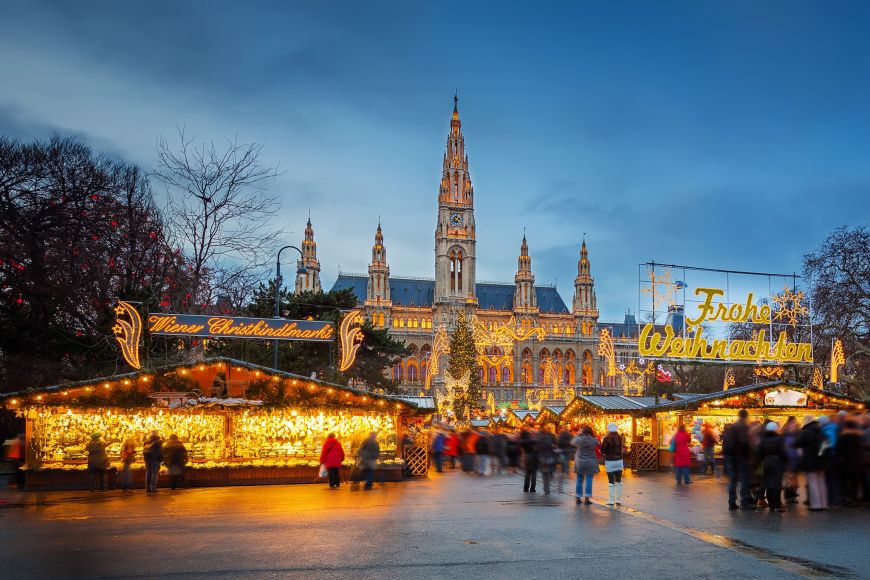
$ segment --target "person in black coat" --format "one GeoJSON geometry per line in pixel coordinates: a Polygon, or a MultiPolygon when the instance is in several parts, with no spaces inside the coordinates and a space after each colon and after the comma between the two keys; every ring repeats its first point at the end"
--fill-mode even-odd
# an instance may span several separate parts
{"type": "Polygon", "coordinates": [[[863,440],[864,434],[858,427],[858,423],[853,419],[847,419],[837,440],[836,453],[840,466],[843,482],[845,505],[850,506],[857,505],[860,501],[863,467],[863,440]]]}
{"type": "Polygon", "coordinates": [[[542,476],[542,481],[545,495],[550,495],[550,484],[557,460],[556,444],[557,442],[556,437],[551,433],[543,430],[538,437],[538,452],[539,466],[542,476]]]}
{"type": "Polygon", "coordinates": [[[783,478],[788,457],[784,438],[777,431],[778,425],[772,421],[766,424],[765,431],[761,437],[758,450],[759,459],[762,465],[762,487],[765,491],[766,500],[770,511],[785,511],[782,506],[781,491],[783,478]]]}
{"type": "Polygon", "coordinates": [[[538,443],[534,434],[524,430],[520,432],[519,447],[523,451],[524,457],[525,478],[524,479],[524,492],[532,493],[536,493],[536,483],[537,471],[539,466],[538,443]]]}
{"type": "Polygon", "coordinates": [[[827,509],[828,505],[828,499],[825,477],[825,471],[827,464],[827,442],[819,424],[814,416],[808,414],[803,421],[803,427],[795,444],[802,452],[799,468],[805,473],[811,511],[827,509]]]}

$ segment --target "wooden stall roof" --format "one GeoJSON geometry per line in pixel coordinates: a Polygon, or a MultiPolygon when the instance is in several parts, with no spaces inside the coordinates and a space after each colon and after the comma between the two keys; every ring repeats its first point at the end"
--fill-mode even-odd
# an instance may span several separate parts
{"type": "MultiPolygon", "coordinates": [[[[259,373],[265,377],[276,377],[280,379],[288,379],[310,385],[331,388],[340,393],[349,393],[387,402],[401,403],[408,406],[412,411],[423,412],[434,410],[434,402],[431,397],[405,397],[386,395],[290,373],[243,361],[225,357],[214,357],[186,363],[180,363],[152,368],[144,368],[131,372],[54,385],[34,387],[19,391],[0,394],[0,404],[10,409],[10,402],[21,403],[28,402],[35,397],[55,395],[87,387],[108,384],[136,385],[141,379],[182,370],[191,370],[204,366],[224,364],[237,370],[248,371],[253,374],[259,373]]],[[[14,404],[11,408],[18,408],[14,404]]]]}
{"type": "Polygon", "coordinates": [[[548,423],[558,423],[566,407],[565,406],[545,405],[541,410],[536,418],[536,422],[539,424],[548,423]]]}
{"type": "Polygon", "coordinates": [[[656,406],[656,397],[633,397],[617,395],[606,396],[592,395],[579,395],[564,409],[562,415],[567,416],[584,410],[598,413],[640,415],[645,411],[656,406]]]}
{"type": "MultiPolygon", "coordinates": [[[[775,381],[734,388],[728,390],[688,397],[673,401],[663,401],[658,405],[646,409],[646,414],[667,411],[696,410],[705,405],[709,406],[734,397],[779,388],[802,391],[806,393],[828,401],[829,406],[825,407],[830,409],[861,410],[865,408],[861,401],[848,396],[798,383],[787,381],[775,381]]],[[[795,406],[794,409],[806,409],[821,408],[817,406],[795,406]]]]}

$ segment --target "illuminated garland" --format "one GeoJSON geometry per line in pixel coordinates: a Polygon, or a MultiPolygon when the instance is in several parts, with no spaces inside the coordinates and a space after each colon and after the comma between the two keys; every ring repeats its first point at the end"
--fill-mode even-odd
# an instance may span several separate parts
{"type": "Polygon", "coordinates": [[[647,363],[643,369],[637,366],[633,359],[626,368],[624,364],[617,368],[617,373],[622,376],[622,382],[624,395],[629,396],[642,394],[645,384],[645,378],[646,376],[655,374],[655,369],[652,362],[647,363]]]}
{"type": "Polygon", "coordinates": [[[785,369],[780,366],[761,366],[754,369],[755,376],[767,378],[779,378],[783,376],[785,369]]]}
{"type": "Polygon", "coordinates": [[[727,391],[731,387],[735,386],[736,382],[734,372],[732,368],[727,368],[725,374],[723,385],[723,391],[727,391]]]}
{"type": "Polygon", "coordinates": [[[836,339],[833,344],[831,356],[830,375],[830,383],[838,383],[838,368],[846,363],[842,341],[840,339],[836,339]]]}
{"type": "Polygon", "coordinates": [[[524,342],[535,335],[541,341],[546,336],[543,327],[536,327],[526,330],[522,330],[517,327],[515,316],[511,316],[504,324],[495,324],[491,330],[475,316],[471,318],[475,345],[479,363],[494,366],[506,364],[512,361],[515,342],[524,342]],[[500,350],[502,354],[496,355],[487,354],[487,350],[495,347],[500,350]]]}
{"type": "Polygon", "coordinates": [[[814,367],[813,371],[812,380],[812,386],[820,390],[824,388],[824,382],[823,378],[822,371],[819,367],[814,367]]]}
{"type": "Polygon", "coordinates": [[[606,359],[607,363],[607,376],[611,377],[616,375],[616,370],[614,349],[612,337],[608,328],[601,329],[599,341],[598,354],[606,359]]]}
{"type": "Polygon", "coordinates": [[[129,365],[135,369],[141,368],[141,364],[139,350],[139,345],[142,333],[142,320],[140,314],[134,306],[127,302],[120,300],[114,310],[116,314],[116,323],[112,330],[121,349],[122,356],[129,365]],[[123,315],[129,320],[123,320],[123,315]]]}

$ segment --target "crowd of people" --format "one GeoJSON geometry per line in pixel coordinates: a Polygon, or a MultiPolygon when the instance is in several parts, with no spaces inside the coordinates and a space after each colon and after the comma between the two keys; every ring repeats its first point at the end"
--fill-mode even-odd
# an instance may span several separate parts
{"type": "MultiPolygon", "coordinates": [[[[372,490],[378,461],[380,457],[380,446],[377,440],[377,432],[371,432],[362,443],[356,453],[356,463],[351,469],[350,480],[356,482],[363,482],[363,490],[372,490]]],[[[319,460],[321,467],[320,476],[328,481],[330,490],[340,488],[340,470],[346,457],[344,449],[334,433],[329,433],[323,444],[319,460]]]]}
{"type": "MultiPolygon", "coordinates": [[[[164,442],[157,431],[152,431],[143,444],[142,454],[145,465],[145,488],[148,493],[156,493],[159,473],[162,465],[166,467],[169,475],[171,489],[175,490],[185,483],[184,470],[188,462],[188,451],[177,435],[173,434],[164,442]]],[[[107,490],[107,474],[111,465],[101,433],[94,433],[86,447],[87,455],[87,467],[90,491],[107,490]]],[[[129,437],[122,445],[120,453],[120,464],[115,485],[126,493],[132,491],[132,467],[137,455],[135,439],[129,437]]]]}
{"type": "Polygon", "coordinates": [[[510,433],[471,429],[461,430],[437,430],[432,439],[431,450],[435,471],[442,472],[448,464],[450,469],[456,469],[457,463],[462,471],[480,476],[498,475],[504,472],[523,473],[523,492],[536,493],[539,474],[544,494],[550,494],[554,479],[558,490],[562,492],[565,480],[570,478],[571,464],[576,475],[576,503],[587,505],[591,504],[593,477],[600,472],[602,462],[608,481],[608,506],[621,506],[623,461],[625,442],[615,423],[607,425],[607,434],[600,439],[588,425],[574,433],[563,428],[557,435],[545,430],[525,429],[510,433]]]}
{"type": "MultiPolygon", "coordinates": [[[[841,412],[830,416],[806,415],[800,420],[792,415],[781,426],[773,421],[750,421],[747,410],[739,410],[737,421],[724,428],[721,439],[725,470],[729,478],[728,506],[730,510],[752,510],[767,508],[773,511],[785,511],[784,504],[798,504],[803,490],[804,503],[813,511],[824,510],[833,506],[856,506],[865,501],[870,501],[870,417],[866,414],[841,412]]],[[[703,443],[713,446],[716,440],[703,443]]]]}

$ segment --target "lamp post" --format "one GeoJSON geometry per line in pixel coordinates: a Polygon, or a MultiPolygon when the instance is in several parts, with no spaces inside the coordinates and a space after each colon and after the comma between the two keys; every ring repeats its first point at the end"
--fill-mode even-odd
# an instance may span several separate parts
{"type": "MultiPolygon", "coordinates": [[[[298,247],[292,245],[288,245],[281,248],[278,252],[276,263],[276,278],[275,282],[274,311],[275,318],[280,318],[280,290],[282,282],[281,271],[281,254],[284,250],[289,248],[297,251],[304,261],[304,256],[302,252],[298,247]]],[[[273,341],[273,368],[278,371],[278,346],[279,342],[277,339],[273,341]]],[[[297,270],[297,274],[304,274],[308,271],[302,263],[297,270]]]]}

